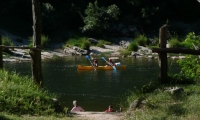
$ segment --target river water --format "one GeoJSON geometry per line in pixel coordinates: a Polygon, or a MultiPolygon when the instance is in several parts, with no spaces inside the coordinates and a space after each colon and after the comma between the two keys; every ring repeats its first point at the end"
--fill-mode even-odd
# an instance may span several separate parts
{"type": "MultiPolygon", "coordinates": [[[[112,70],[106,71],[102,70],[92,71],[77,71],[77,65],[90,65],[90,62],[84,57],[79,56],[77,57],[71,57],[54,59],[48,60],[44,60],[42,63],[43,76],[45,88],[51,92],[58,94],[60,96],[60,100],[62,104],[70,109],[73,107],[72,102],[73,100],[77,100],[82,107],[87,111],[103,111],[107,109],[108,105],[113,105],[116,109],[121,101],[129,91],[139,88],[148,83],[152,81],[158,80],[158,63],[157,59],[137,58],[119,58],[122,65],[127,65],[127,69],[123,70],[118,70],[114,71],[112,70]]],[[[4,66],[7,70],[11,71],[15,71],[21,75],[26,75],[31,76],[31,62],[4,62],[4,66]]],[[[178,69],[175,61],[169,61],[169,68],[172,72],[176,72],[178,69]]],[[[99,58],[98,61],[99,65],[105,65],[105,61],[99,58]]]]}

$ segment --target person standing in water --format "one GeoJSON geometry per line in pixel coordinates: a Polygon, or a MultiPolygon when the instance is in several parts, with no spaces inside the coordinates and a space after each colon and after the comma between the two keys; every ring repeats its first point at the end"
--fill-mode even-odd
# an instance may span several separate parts
{"type": "Polygon", "coordinates": [[[74,107],[72,108],[71,112],[84,112],[85,111],[80,105],[79,107],[76,100],[74,100],[73,103],[74,107]]]}

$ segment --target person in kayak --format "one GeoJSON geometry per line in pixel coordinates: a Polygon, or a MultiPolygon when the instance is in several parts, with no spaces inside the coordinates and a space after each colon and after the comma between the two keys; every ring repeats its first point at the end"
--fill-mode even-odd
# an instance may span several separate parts
{"type": "Polygon", "coordinates": [[[107,65],[105,66],[115,66],[114,61],[113,63],[112,59],[108,59],[110,60],[107,62],[106,61],[107,65]]]}
{"type": "Polygon", "coordinates": [[[71,112],[84,112],[85,111],[80,105],[79,107],[76,100],[74,100],[73,103],[74,107],[72,108],[71,112]]]}
{"type": "Polygon", "coordinates": [[[95,67],[98,67],[98,63],[96,59],[94,59],[93,64],[95,67]]]}

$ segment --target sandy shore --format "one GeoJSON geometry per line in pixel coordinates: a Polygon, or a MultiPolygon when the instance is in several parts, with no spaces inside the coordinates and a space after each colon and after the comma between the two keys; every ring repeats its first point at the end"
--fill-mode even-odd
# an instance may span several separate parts
{"type": "Polygon", "coordinates": [[[91,112],[75,112],[73,113],[74,117],[78,119],[79,120],[124,120],[123,117],[124,113],[118,112],[108,112],[110,113],[102,112],[93,112],[89,111],[91,112]]]}

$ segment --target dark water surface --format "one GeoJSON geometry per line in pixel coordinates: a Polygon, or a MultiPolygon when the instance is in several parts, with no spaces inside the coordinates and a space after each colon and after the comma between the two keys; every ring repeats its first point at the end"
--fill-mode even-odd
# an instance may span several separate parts
{"type": "MultiPolygon", "coordinates": [[[[84,57],[69,57],[67,58],[62,58],[51,60],[47,60],[43,61],[42,65],[43,69],[43,76],[45,87],[50,91],[58,94],[61,96],[60,100],[64,106],[68,106],[70,110],[72,107],[72,101],[77,100],[83,108],[87,111],[103,111],[111,104],[116,108],[118,104],[128,91],[135,89],[133,88],[138,88],[144,85],[150,83],[148,82],[157,80],[158,72],[158,63],[157,59],[133,58],[121,58],[120,60],[121,64],[127,65],[127,70],[107,71],[102,70],[96,71],[78,71],[76,66],[80,64],[83,65],[90,65],[90,62],[84,57]]],[[[15,71],[22,75],[27,75],[31,76],[31,66],[30,62],[4,62],[4,66],[7,70],[11,71],[15,71]]],[[[172,71],[177,71],[177,66],[175,62],[169,61],[169,66],[172,71]]],[[[105,61],[98,59],[99,65],[105,65],[105,61]]]]}

